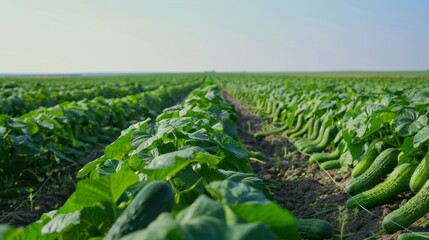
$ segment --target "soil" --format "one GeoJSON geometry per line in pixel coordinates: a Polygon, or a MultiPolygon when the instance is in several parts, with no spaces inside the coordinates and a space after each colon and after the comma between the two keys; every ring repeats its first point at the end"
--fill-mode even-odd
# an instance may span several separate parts
{"type": "Polygon", "coordinates": [[[4,223],[18,227],[21,226],[25,226],[38,220],[42,214],[53,210],[63,205],[68,198],[75,190],[76,185],[79,179],[75,177],[78,171],[87,163],[101,156],[105,147],[108,144],[98,144],[87,157],[81,159],[72,164],[66,166],[53,168],[49,175],[43,177],[39,176],[40,180],[30,176],[26,176],[24,182],[20,182],[19,185],[31,187],[34,191],[32,193],[32,201],[30,201],[30,194],[25,194],[21,197],[14,197],[8,198],[4,197],[0,198],[0,224],[4,223]]]}
{"type": "MultiPolygon", "coordinates": [[[[252,165],[256,174],[266,181],[275,197],[276,203],[289,210],[298,217],[323,219],[330,222],[338,234],[350,235],[349,239],[363,239],[371,236],[375,239],[391,240],[396,239],[399,233],[388,235],[375,234],[380,231],[383,217],[406,202],[406,196],[400,196],[392,202],[378,207],[372,208],[367,211],[361,209],[357,210],[349,210],[344,206],[349,197],[344,190],[344,186],[350,178],[350,172],[342,172],[337,169],[325,171],[321,170],[317,164],[308,164],[309,156],[297,152],[285,156],[285,147],[290,154],[296,150],[293,145],[285,136],[271,136],[258,140],[253,137],[254,133],[262,130],[267,120],[257,116],[239,101],[226,94],[226,99],[234,105],[239,118],[239,136],[244,145],[251,151],[262,152],[265,156],[261,159],[264,163],[252,160],[252,165]]],[[[409,228],[413,230],[425,230],[421,228],[409,228]]]]}

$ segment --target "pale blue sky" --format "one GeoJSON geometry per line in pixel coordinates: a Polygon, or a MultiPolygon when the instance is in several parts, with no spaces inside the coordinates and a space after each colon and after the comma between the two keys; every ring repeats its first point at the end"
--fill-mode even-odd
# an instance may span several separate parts
{"type": "Polygon", "coordinates": [[[209,70],[224,71],[319,71],[346,70],[429,70],[429,0],[301,0],[297,1],[277,0],[96,0],[45,0],[35,1],[13,0],[0,0],[0,73],[59,73],[82,72],[132,72],[199,71],[209,70]]]}

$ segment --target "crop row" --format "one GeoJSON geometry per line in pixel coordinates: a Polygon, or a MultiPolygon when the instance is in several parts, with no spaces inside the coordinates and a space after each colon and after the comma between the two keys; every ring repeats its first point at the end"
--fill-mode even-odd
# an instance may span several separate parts
{"type": "Polygon", "coordinates": [[[97,97],[114,98],[118,98],[136,94],[146,91],[154,90],[161,85],[170,84],[174,85],[183,82],[183,79],[174,79],[170,77],[158,77],[150,76],[144,78],[138,79],[119,81],[116,78],[100,82],[93,79],[89,80],[71,78],[62,80],[60,85],[56,85],[54,80],[46,82],[41,80],[33,79],[16,83],[10,83],[7,81],[0,82],[0,114],[4,114],[12,116],[18,116],[38,108],[42,106],[47,107],[51,107],[66,101],[78,101],[84,99],[93,99],[97,97]]]}
{"type": "Polygon", "coordinates": [[[427,84],[420,84],[418,89],[412,88],[413,84],[404,80],[387,81],[378,79],[345,82],[321,80],[314,81],[278,80],[267,83],[237,78],[219,81],[230,94],[244,102],[260,115],[272,121],[272,129],[256,133],[254,137],[259,138],[274,134],[282,134],[288,137],[299,151],[310,156],[309,164],[318,163],[323,170],[340,169],[344,171],[352,171],[352,178],[348,181],[345,190],[351,196],[345,205],[349,208],[363,208],[367,209],[387,203],[400,194],[410,192],[414,194],[405,204],[387,215],[383,221],[383,230],[390,233],[406,229],[419,219],[429,212],[429,151],[429,127],[428,122],[429,104],[428,100],[429,90],[427,84]]]}
{"type": "Polygon", "coordinates": [[[281,208],[272,201],[273,197],[260,178],[254,177],[249,161],[249,152],[243,147],[237,137],[236,124],[238,120],[231,105],[224,100],[218,87],[207,81],[191,93],[182,104],[164,110],[153,123],[149,119],[135,124],[122,132],[120,137],[104,149],[104,155],[83,167],[77,176],[84,179],[77,184],[76,191],[61,208],[43,215],[40,220],[22,229],[17,229],[4,225],[0,226],[0,231],[5,239],[27,239],[31,238],[58,239],[221,239],[299,239],[295,219],[288,211],[281,208]]]}
{"type": "Polygon", "coordinates": [[[155,90],[119,98],[107,99],[100,97],[90,100],[83,100],[75,102],[65,102],[51,108],[40,108],[23,115],[18,118],[9,117],[4,115],[0,117],[0,135],[4,136],[0,140],[0,171],[3,177],[1,184],[3,190],[0,195],[12,196],[21,192],[22,187],[12,188],[6,186],[8,182],[16,184],[18,176],[24,179],[32,178],[32,176],[42,174],[58,164],[67,165],[82,157],[85,153],[84,149],[88,149],[101,142],[107,143],[124,128],[137,121],[154,116],[161,112],[163,108],[180,100],[193,88],[202,81],[188,81],[176,86],[168,87],[162,86],[155,90]],[[3,181],[12,178],[16,181],[3,181]]]}

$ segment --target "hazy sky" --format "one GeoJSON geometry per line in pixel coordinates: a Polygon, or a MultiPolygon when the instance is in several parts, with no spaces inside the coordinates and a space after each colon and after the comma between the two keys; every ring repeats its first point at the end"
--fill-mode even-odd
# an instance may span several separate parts
{"type": "Polygon", "coordinates": [[[59,73],[82,72],[141,72],[214,70],[219,71],[317,71],[344,70],[429,70],[429,0],[302,0],[291,1],[283,0],[72,0],[43,0],[35,1],[13,0],[0,0],[0,73],[59,73]]]}

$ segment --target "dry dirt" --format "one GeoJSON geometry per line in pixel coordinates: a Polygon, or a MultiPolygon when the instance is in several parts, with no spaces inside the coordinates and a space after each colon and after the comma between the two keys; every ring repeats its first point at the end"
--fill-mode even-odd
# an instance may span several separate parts
{"type": "MultiPolygon", "coordinates": [[[[380,230],[383,217],[406,202],[405,197],[400,197],[389,204],[369,209],[370,213],[364,210],[350,210],[344,207],[348,197],[343,188],[350,177],[350,172],[341,172],[337,169],[326,171],[320,170],[317,164],[311,164],[307,162],[309,157],[298,152],[294,154],[284,157],[284,147],[290,153],[295,151],[293,145],[287,138],[280,136],[270,136],[261,140],[254,139],[253,134],[261,130],[264,124],[264,119],[255,115],[239,101],[226,94],[226,99],[234,105],[239,118],[239,136],[246,147],[252,151],[258,151],[264,153],[263,164],[253,161],[252,165],[256,174],[267,182],[275,196],[276,202],[283,207],[289,210],[297,217],[308,217],[322,219],[330,222],[339,235],[342,228],[344,235],[352,234],[348,239],[363,239],[373,236],[373,239],[383,239],[387,240],[396,239],[399,233],[372,236],[380,230]]],[[[414,230],[423,230],[421,229],[414,228],[414,230]]]]}

